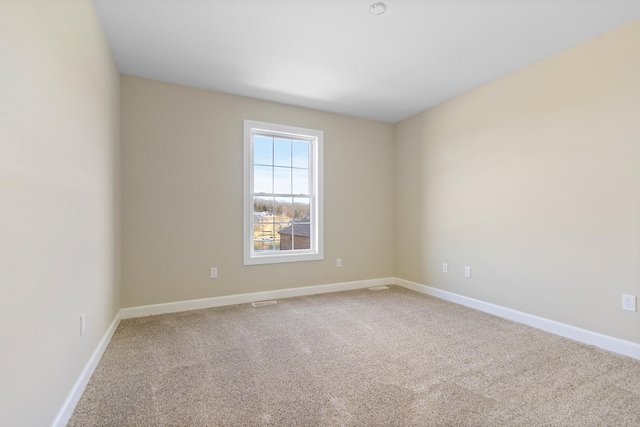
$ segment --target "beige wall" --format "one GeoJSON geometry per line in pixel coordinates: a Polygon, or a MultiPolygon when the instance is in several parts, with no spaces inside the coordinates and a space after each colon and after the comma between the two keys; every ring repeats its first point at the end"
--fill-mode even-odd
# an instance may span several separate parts
{"type": "Polygon", "coordinates": [[[123,303],[125,307],[322,284],[394,276],[394,125],[325,113],[127,76],[121,76],[122,115],[123,247],[123,303]],[[244,266],[242,241],[243,177],[243,119],[248,119],[323,130],[325,161],[325,260],[319,261],[266,265],[244,266]],[[215,280],[209,278],[210,267],[217,267],[219,278],[215,280]],[[337,257],[342,258],[342,268],[336,268],[337,257]]]}
{"type": "Polygon", "coordinates": [[[118,182],[119,112],[119,76],[110,55],[91,1],[80,0],[37,1],[33,0],[3,0],[0,4],[0,386],[0,426],[45,426],[51,424],[80,373],[120,307],[119,267],[119,186],[118,182]],[[86,312],[86,335],[80,338],[79,317],[86,312]]]}
{"type": "Polygon", "coordinates": [[[406,279],[634,342],[640,342],[640,314],[621,311],[621,294],[640,295],[640,48],[640,22],[635,22],[466,94],[396,125],[397,211],[397,276],[406,279]],[[464,278],[464,266],[472,266],[472,279],[464,278]],[[442,262],[448,262],[449,274],[442,274],[442,262]]]}

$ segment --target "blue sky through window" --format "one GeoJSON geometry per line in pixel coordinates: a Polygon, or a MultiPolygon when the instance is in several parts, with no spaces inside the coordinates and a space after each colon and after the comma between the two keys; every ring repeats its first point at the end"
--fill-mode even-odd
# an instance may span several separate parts
{"type": "Polygon", "coordinates": [[[309,161],[310,143],[306,141],[260,135],[255,135],[253,140],[254,146],[254,193],[305,195],[310,195],[309,168],[309,161]]]}
{"type": "Polygon", "coordinates": [[[273,163],[272,157],[273,145],[273,139],[261,136],[254,136],[254,164],[259,165],[272,165],[273,163]]]}

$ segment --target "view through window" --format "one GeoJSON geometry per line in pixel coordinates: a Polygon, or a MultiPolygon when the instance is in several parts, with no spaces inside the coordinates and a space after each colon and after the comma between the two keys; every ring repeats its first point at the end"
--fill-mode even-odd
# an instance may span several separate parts
{"type": "Polygon", "coordinates": [[[281,262],[314,259],[321,259],[321,217],[320,213],[321,191],[319,169],[322,139],[322,132],[313,130],[249,121],[245,121],[245,156],[245,182],[246,199],[245,210],[249,207],[250,212],[245,212],[245,263],[281,262]]]}
{"type": "Polygon", "coordinates": [[[306,141],[268,135],[256,134],[253,139],[254,147],[254,240],[254,251],[310,249],[310,226],[310,174],[309,160],[310,142],[306,141]]]}

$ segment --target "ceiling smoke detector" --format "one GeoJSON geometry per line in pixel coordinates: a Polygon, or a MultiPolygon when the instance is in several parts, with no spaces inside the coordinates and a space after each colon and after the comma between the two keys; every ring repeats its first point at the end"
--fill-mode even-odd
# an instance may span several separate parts
{"type": "Polygon", "coordinates": [[[378,2],[371,5],[369,9],[370,14],[374,15],[376,16],[381,15],[386,12],[387,8],[386,4],[382,2],[378,2]]]}

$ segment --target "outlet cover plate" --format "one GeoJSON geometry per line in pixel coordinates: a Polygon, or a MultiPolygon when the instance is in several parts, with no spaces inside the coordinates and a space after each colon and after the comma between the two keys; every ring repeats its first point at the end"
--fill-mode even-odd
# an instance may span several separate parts
{"type": "Polygon", "coordinates": [[[636,296],[623,294],[622,299],[622,309],[626,311],[636,312],[636,296]]]}

